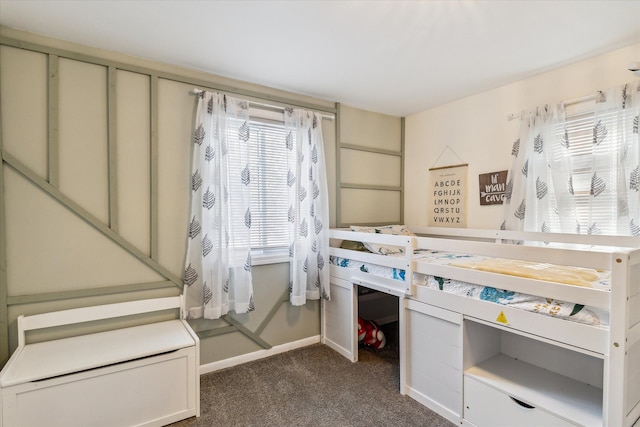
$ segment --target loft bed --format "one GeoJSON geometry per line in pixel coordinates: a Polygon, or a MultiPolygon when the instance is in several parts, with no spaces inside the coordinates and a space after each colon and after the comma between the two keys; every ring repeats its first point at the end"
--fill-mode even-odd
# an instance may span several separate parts
{"type": "Polygon", "coordinates": [[[510,407],[488,413],[476,410],[484,405],[477,399],[496,391],[552,417],[552,422],[543,418],[535,421],[549,424],[631,426],[640,418],[640,248],[640,239],[635,237],[583,236],[541,233],[394,226],[378,232],[361,228],[330,230],[332,286],[339,285],[337,300],[326,304],[323,336],[326,342],[347,356],[349,349],[332,338],[340,316],[348,322],[353,315],[344,311],[349,286],[363,286],[400,297],[401,361],[401,392],[408,394],[454,422],[478,426],[513,422],[494,418],[497,413],[509,413],[510,407]],[[574,391],[556,395],[542,386],[522,385],[545,377],[550,371],[563,377],[555,388],[574,391]],[[443,364],[441,369],[425,370],[418,360],[426,357],[434,367],[443,364]],[[446,343],[449,338],[440,337],[438,325],[442,325],[442,335],[448,327],[456,342],[446,343]],[[509,366],[514,363],[521,368],[507,375],[500,366],[509,366]],[[444,392],[442,397],[432,395],[435,383],[444,392]],[[456,361],[452,374],[442,377],[451,365],[452,356],[456,361]],[[521,371],[530,372],[526,380],[518,379],[521,371]]]}

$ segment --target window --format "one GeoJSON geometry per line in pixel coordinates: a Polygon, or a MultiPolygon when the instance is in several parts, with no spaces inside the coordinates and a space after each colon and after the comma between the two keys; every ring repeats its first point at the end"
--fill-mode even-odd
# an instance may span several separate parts
{"type": "MultiPolygon", "coordinates": [[[[591,177],[593,125],[594,117],[593,104],[590,110],[573,114],[566,117],[566,127],[570,144],[569,148],[572,180],[577,219],[580,224],[588,224],[589,220],[590,191],[591,177]]],[[[581,227],[580,234],[586,234],[586,227],[581,227]]]]}
{"type": "MultiPolygon", "coordinates": [[[[600,145],[594,144],[595,120],[595,100],[567,107],[566,130],[570,143],[568,148],[574,198],[577,220],[580,225],[580,234],[607,234],[614,235],[618,234],[614,222],[610,221],[611,217],[614,213],[612,208],[618,204],[615,194],[603,194],[595,198],[591,195],[594,176],[594,167],[597,163],[598,174],[608,176],[608,180],[615,182],[618,172],[618,166],[617,161],[618,153],[609,151],[613,145],[600,145]],[[597,229],[590,229],[590,224],[597,224],[597,229]]],[[[609,113],[601,114],[599,118],[599,125],[607,127],[610,138],[618,135],[616,128],[617,115],[615,111],[609,113]]]]}
{"type": "MultiPolygon", "coordinates": [[[[266,109],[250,108],[250,135],[248,139],[251,200],[251,226],[250,245],[252,249],[252,264],[287,261],[288,257],[288,234],[287,211],[288,207],[286,179],[287,170],[284,119],[282,112],[266,109]]],[[[243,222],[245,218],[234,218],[235,221],[243,222]]],[[[245,166],[237,164],[239,168],[245,166]]]]}
{"type": "MultiPolygon", "coordinates": [[[[287,154],[284,118],[284,113],[275,108],[264,107],[258,108],[251,104],[249,126],[250,132],[248,141],[251,201],[251,226],[250,245],[252,249],[252,264],[256,265],[270,263],[288,261],[288,211],[289,207],[287,179],[287,154]]],[[[244,168],[239,159],[231,158],[232,167],[240,170],[244,168]]],[[[234,218],[239,228],[245,218],[234,218]]]]}
{"type": "Polygon", "coordinates": [[[284,124],[282,120],[276,121],[266,118],[263,111],[262,118],[252,115],[250,146],[250,160],[252,164],[252,170],[256,176],[252,177],[251,189],[252,201],[252,211],[256,217],[252,227],[251,244],[252,248],[262,251],[271,251],[279,249],[286,249],[288,237],[287,209],[288,205],[286,181],[287,171],[284,124]]]}
{"type": "Polygon", "coordinates": [[[504,229],[563,232],[596,235],[640,235],[640,150],[638,142],[638,119],[640,115],[640,92],[637,85],[626,84],[599,92],[588,101],[579,100],[565,108],[561,105],[550,105],[538,108],[522,118],[519,136],[512,146],[513,161],[505,206],[504,229]]]}

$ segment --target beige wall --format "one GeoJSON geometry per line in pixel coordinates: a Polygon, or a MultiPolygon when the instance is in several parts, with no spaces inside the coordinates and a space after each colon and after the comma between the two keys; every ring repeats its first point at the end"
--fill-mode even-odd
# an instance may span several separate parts
{"type": "MultiPolygon", "coordinates": [[[[3,163],[0,169],[4,183],[4,217],[6,233],[6,273],[0,270],[0,284],[6,291],[6,299],[0,291],[0,308],[9,322],[0,335],[10,335],[9,352],[16,348],[15,319],[20,315],[114,302],[180,294],[188,215],[190,153],[195,106],[193,87],[238,88],[248,100],[267,95],[275,105],[284,99],[302,106],[311,104],[331,110],[336,104],[275,90],[68,43],[1,27],[0,76],[3,163]]],[[[199,321],[194,325],[202,337],[202,365],[264,348],[255,341],[277,346],[320,334],[319,304],[316,300],[303,307],[293,307],[287,302],[288,263],[254,266],[255,312],[233,317],[247,332],[218,333],[230,329],[227,321],[199,321]]],[[[323,121],[332,205],[335,201],[335,120],[323,121]]],[[[164,313],[160,317],[175,317],[175,313],[164,313]]],[[[2,358],[7,359],[6,338],[2,358]]],[[[52,336],[64,335],[63,331],[54,331],[52,336]]],[[[333,224],[337,214],[332,210],[333,224]]],[[[149,319],[130,319],[135,322],[149,319]]]]}
{"type": "Polygon", "coordinates": [[[511,165],[510,151],[513,142],[518,136],[519,120],[506,121],[507,114],[533,109],[537,106],[587,96],[598,90],[628,82],[637,79],[627,69],[628,64],[640,58],[640,43],[610,53],[579,62],[502,87],[453,102],[407,117],[405,125],[405,223],[413,225],[427,225],[428,205],[429,167],[442,166],[463,162],[468,164],[468,228],[498,228],[501,222],[502,205],[480,206],[478,191],[478,174],[510,169],[511,165]],[[435,164],[442,152],[442,158],[435,164]],[[452,150],[445,150],[447,146],[452,150]]]}

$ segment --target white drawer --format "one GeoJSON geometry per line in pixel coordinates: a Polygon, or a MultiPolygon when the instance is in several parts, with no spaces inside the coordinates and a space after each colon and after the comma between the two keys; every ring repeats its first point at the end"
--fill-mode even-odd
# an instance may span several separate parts
{"type": "Polygon", "coordinates": [[[548,413],[541,409],[533,407],[526,407],[524,402],[519,403],[510,396],[465,375],[464,382],[464,419],[478,427],[521,427],[530,426],[535,427],[572,426],[573,424],[548,413]]]}

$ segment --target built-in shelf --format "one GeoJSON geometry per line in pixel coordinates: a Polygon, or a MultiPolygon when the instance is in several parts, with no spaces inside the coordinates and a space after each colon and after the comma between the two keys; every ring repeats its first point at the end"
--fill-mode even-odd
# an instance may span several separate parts
{"type": "Polygon", "coordinates": [[[502,354],[498,354],[483,362],[466,370],[464,374],[501,392],[535,406],[540,409],[573,423],[586,426],[603,425],[602,409],[603,393],[602,389],[592,386],[502,354]]]}

